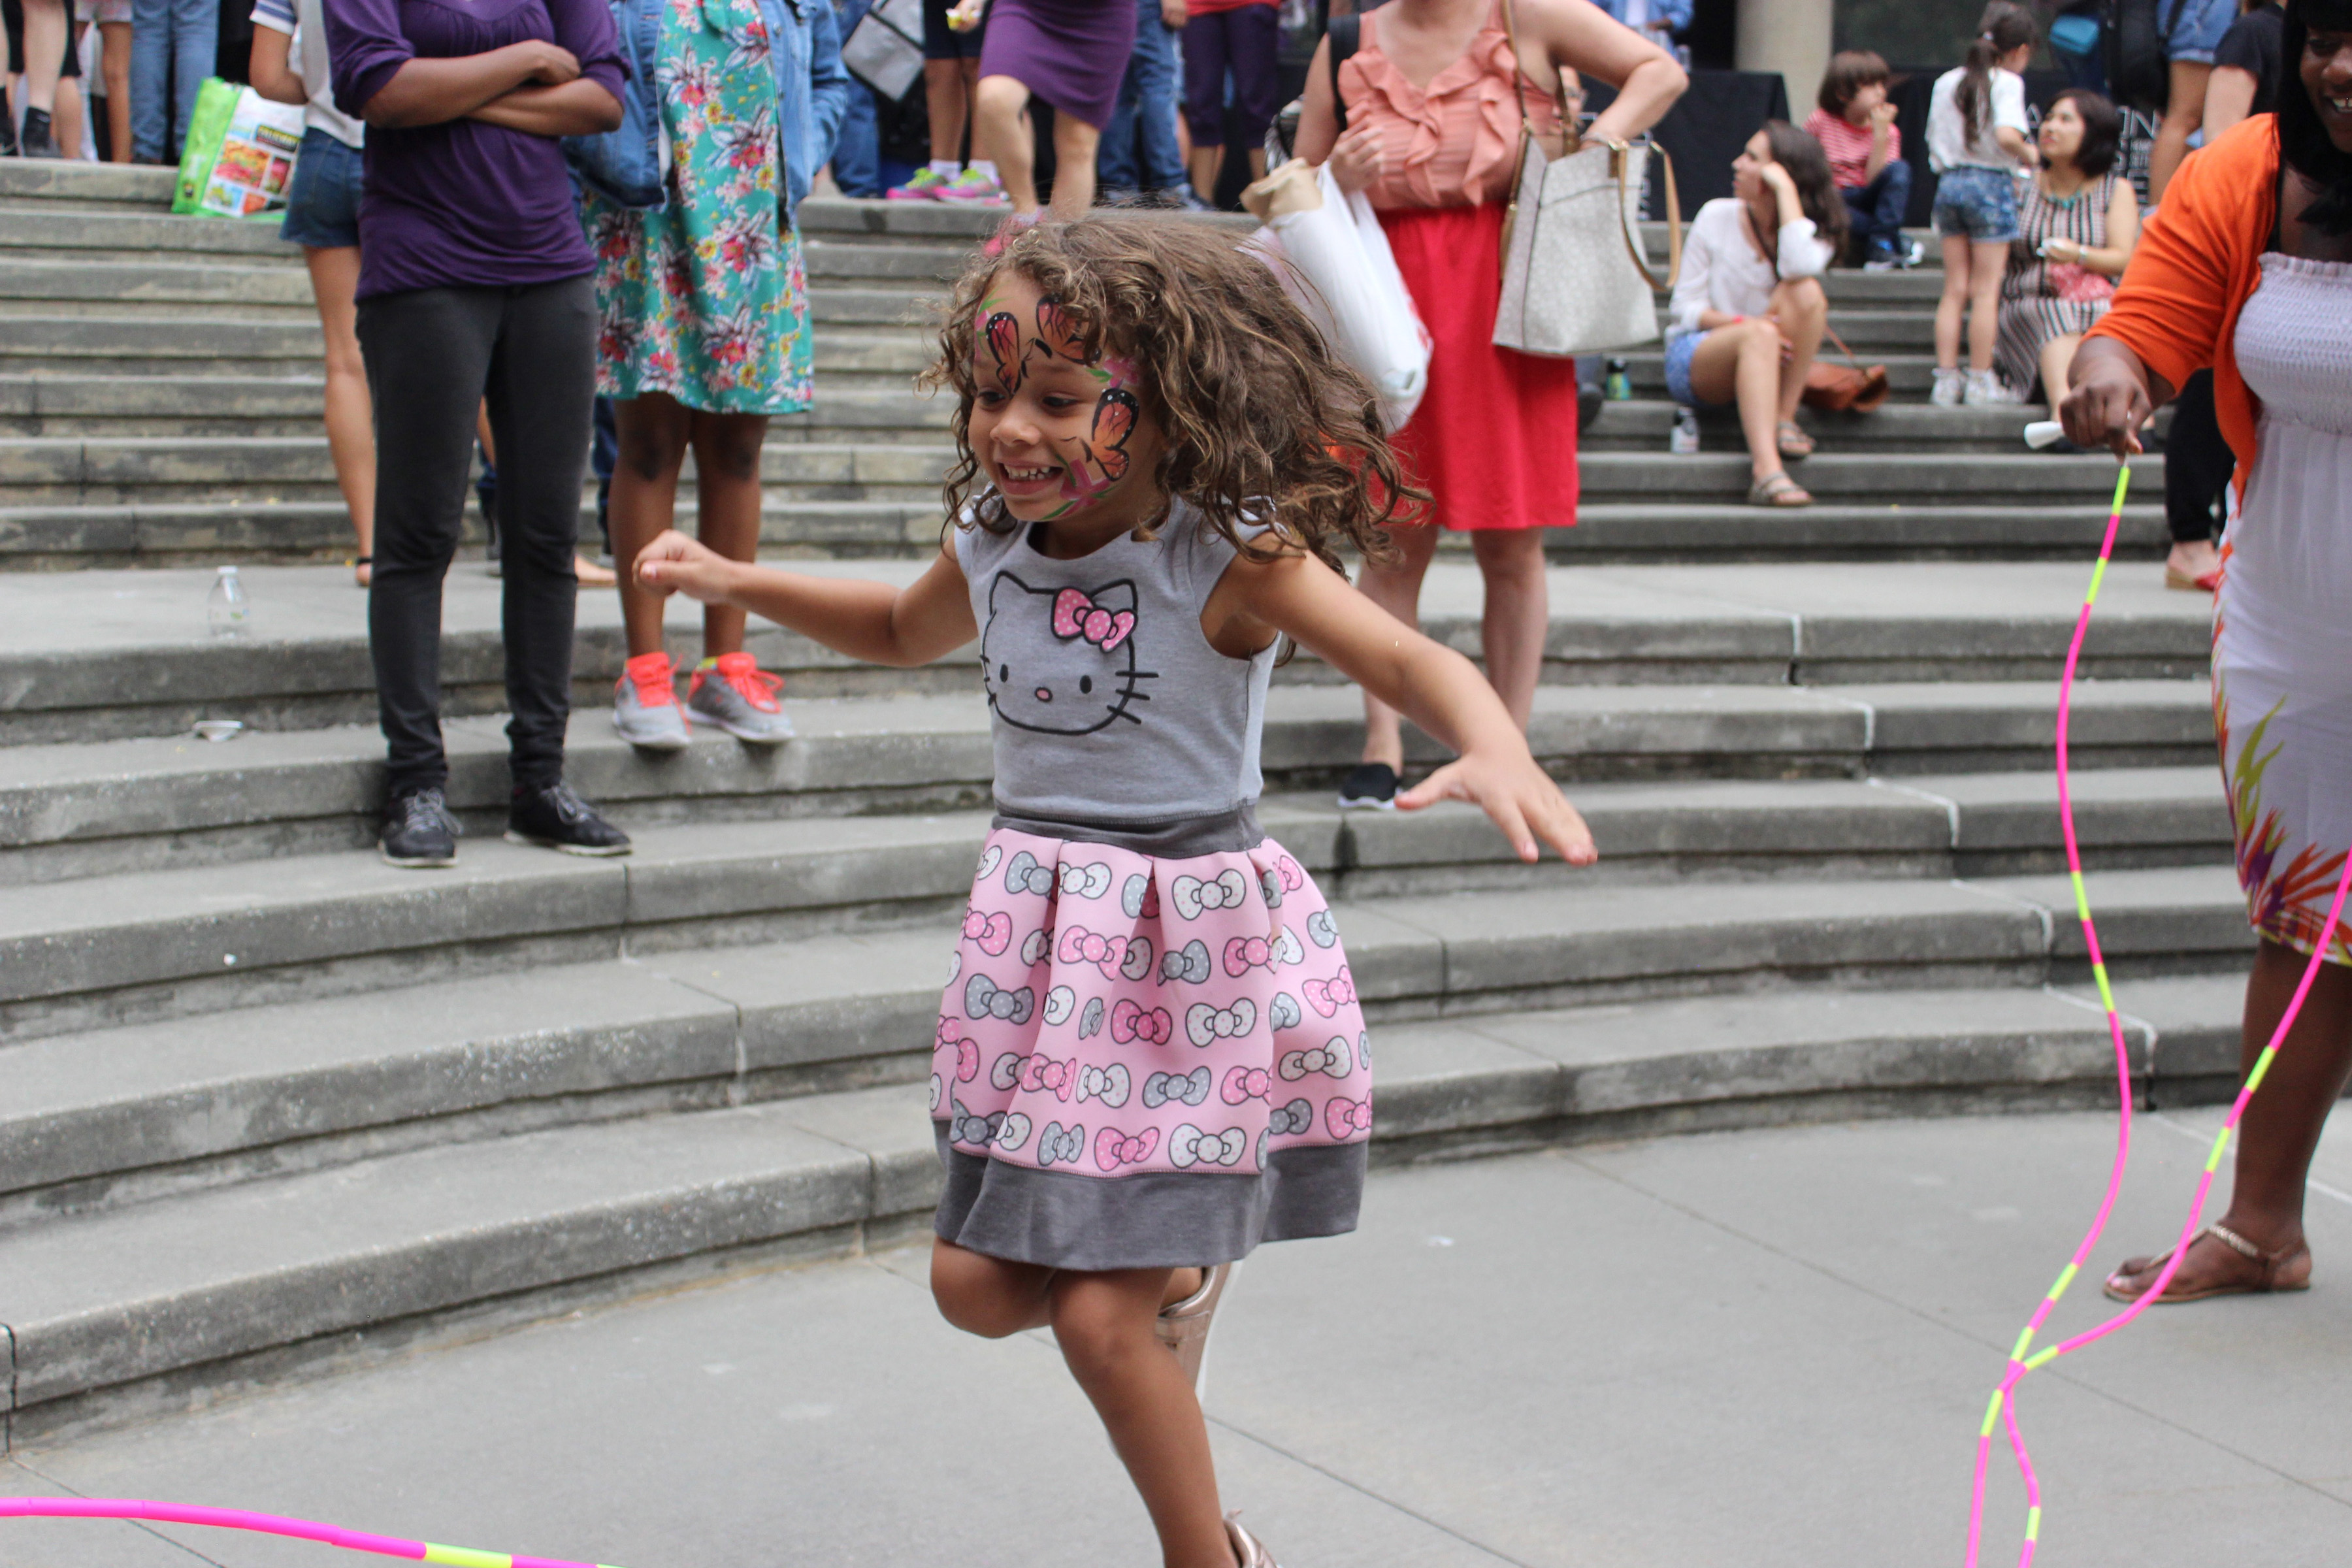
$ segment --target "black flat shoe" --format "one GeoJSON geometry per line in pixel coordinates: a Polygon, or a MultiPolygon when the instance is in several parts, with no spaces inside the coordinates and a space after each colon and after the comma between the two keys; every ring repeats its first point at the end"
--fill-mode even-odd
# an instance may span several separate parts
{"type": "Polygon", "coordinates": [[[443,790],[429,787],[395,797],[387,805],[379,846],[381,858],[389,864],[406,868],[444,868],[455,865],[460,826],[448,808],[443,790]]]}
{"type": "Polygon", "coordinates": [[[1400,781],[1396,771],[1381,763],[1363,763],[1352,769],[1343,779],[1339,790],[1338,804],[1343,809],[1392,810],[1400,781]]]}
{"type": "Polygon", "coordinates": [[[517,789],[512,798],[506,837],[510,842],[554,848],[565,853],[591,857],[611,857],[630,854],[633,846],[627,835],[614,826],[561,780],[544,786],[517,789]]]}

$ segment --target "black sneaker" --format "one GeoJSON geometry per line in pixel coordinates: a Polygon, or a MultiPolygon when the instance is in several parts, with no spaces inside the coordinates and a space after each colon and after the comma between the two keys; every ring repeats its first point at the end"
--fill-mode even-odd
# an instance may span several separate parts
{"type": "Polygon", "coordinates": [[[593,857],[610,857],[629,854],[633,847],[627,835],[611,824],[561,780],[538,788],[518,788],[512,796],[506,838],[510,842],[551,847],[571,854],[593,857]]]}
{"type": "Polygon", "coordinates": [[[18,148],[15,128],[15,120],[10,109],[8,95],[5,88],[0,88],[0,157],[17,155],[18,148]]]}
{"type": "Polygon", "coordinates": [[[381,858],[389,864],[408,868],[442,868],[455,865],[460,826],[447,807],[444,792],[438,788],[427,788],[394,797],[387,805],[379,846],[381,858]]]}
{"type": "Polygon", "coordinates": [[[1393,810],[1400,781],[1397,772],[1385,763],[1365,763],[1358,765],[1345,776],[1339,787],[1338,803],[1342,809],[1393,810]]]}
{"type": "Polygon", "coordinates": [[[28,109],[25,114],[20,141],[21,156],[27,158],[58,159],[63,156],[55,142],[51,126],[51,117],[48,111],[28,109]]]}

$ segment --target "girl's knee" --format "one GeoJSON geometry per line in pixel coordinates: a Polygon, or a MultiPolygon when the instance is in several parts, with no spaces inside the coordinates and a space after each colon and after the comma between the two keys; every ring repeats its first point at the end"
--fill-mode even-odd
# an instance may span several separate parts
{"type": "Polygon", "coordinates": [[[1774,289],[1776,309],[1809,313],[1825,313],[1827,310],[1826,293],[1820,280],[1814,278],[1786,279],[1774,289]]]}
{"type": "Polygon", "coordinates": [[[1074,1374],[1083,1384],[1113,1372],[1141,1347],[1157,1345],[1150,1319],[1128,1310],[1128,1304],[1106,1292],[1079,1289],[1062,1292],[1055,1301],[1051,1324],[1056,1342],[1074,1374]]]}
{"type": "Polygon", "coordinates": [[[935,1244],[930,1268],[930,1284],[934,1300],[944,1320],[956,1328],[979,1337],[1003,1339],[1032,1326],[1036,1302],[1034,1295],[1018,1289],[1024,1268],[941,1243],[935,1244]]]}
{"type": "Polygon", "coordinates": [[[744,419],[698,420],[693,444],[698,468],[716,478],[742,483],[757,479],[765,432],[765,422],[744,419]]]}

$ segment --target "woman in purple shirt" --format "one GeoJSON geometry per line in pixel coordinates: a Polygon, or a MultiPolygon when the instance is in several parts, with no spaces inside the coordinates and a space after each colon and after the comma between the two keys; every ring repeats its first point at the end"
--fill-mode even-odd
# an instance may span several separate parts
{"type": "Polygon", "coordinates": [[[388,752],[388,797],[381,851],[395,866],[446,867],[457,853],[438,713],[441,583],[458,542],[477,408],[486,397],[499,460],[504,560],[503,616],[512,787],[507,837],[593,856],[627,853],[630,841],[562,783],[576,592],[573,553],[593,392],[597,320],[592,268],[559,139],[617,127],[625,69],[605,0],[324,0],[335,100],[367,122],[356,321],[374,406],[379,461],[369,637],[388,752]]]}

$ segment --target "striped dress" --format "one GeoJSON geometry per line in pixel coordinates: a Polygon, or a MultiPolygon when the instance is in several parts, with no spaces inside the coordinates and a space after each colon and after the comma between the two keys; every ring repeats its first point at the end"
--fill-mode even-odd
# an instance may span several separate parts
{"type": "Polygon", "coordinates": [[[2052,339],[2085,332],[2105,314],[2114,292],[2114,279],[2074,264],[2053,264],[2041,258],[2040,247],[2047,239],[2067,239],[2095,249],[2106,247],[2106,216],[2119,176],[2110,174],[2062,201],[2045,195],[2038,178],[2023,186],[2019,205],[2019,236],[2002,287],[1995,367],[2003,381],[2021,395],[2030,395],[2040,374],[2040,352],[2052,339]]]}

